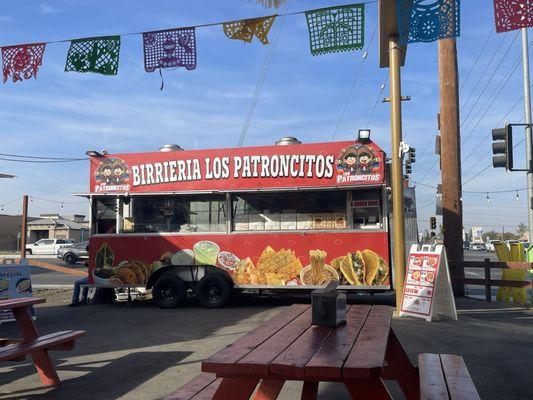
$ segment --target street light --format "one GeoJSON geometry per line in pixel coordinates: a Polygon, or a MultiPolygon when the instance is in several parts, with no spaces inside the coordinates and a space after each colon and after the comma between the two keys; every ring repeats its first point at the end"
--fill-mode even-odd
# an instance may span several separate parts
{"type": "Polygon", "coordinates": [[[370,135],[371,131],[368,129],[359,129],[358,134],[358,141],[363,143],[371,141],[370,140],[370,135]]]}

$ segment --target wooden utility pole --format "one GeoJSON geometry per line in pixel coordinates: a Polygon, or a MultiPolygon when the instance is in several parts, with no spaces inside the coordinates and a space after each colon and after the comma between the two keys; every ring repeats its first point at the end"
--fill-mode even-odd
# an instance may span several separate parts
{"type": "MultiPolygon", "coordinates": [[[[458,77],[456,40],[452,39],[441,39],[438,43],[440,94],[441,157],[442,173],[442,201],[443,223],[444,244],[449,260],[458,261],[463,261],[462,225],[461,168],[458,77]]],[[[464,284],[458,280],[464,278],[464,270],[460,263],[450,263],[453,291],[456,296],[465,296],[464,284]]]]}
{"type": "Polygon", "coordinates": [[[28,203],[28,196],[24,194],[23,198],[22,215],[21,226],[20,247],[20,251],[21,259],[25,259],[26,257],[26,251],[27,229],[27,225],[28,203]]]}

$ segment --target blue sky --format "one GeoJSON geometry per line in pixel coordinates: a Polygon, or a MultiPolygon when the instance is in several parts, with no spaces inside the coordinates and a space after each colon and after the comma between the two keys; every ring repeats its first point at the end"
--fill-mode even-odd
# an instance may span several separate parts
{"type": "MultiPolygon", "coordinates": [[[[268,48],[257,41],[251,44],[226,39],[220,26],[197,29],[198,65],[194,72],[183,69],[164,72],[165,89],[161,92],[159,73],[144,73],[141,35],[122,36],[119,73],[116,77],[63,72],[69,43],[48,44],[38,78],[15,84],[9,82],[0,88],[0,152],[41,156],[81,157],[87,149],[107,149],[111,152],[147,151],[156,149],[164,143],[177,143],[186,149],[236,146],[268,48]]],[[[277,19],[270,35],[272,41],[278,25],[282,29],[244,145],[269,145],[281,136],[292,135],[305,142],[327,141],[331,139],[363,55],[362,51],[331,54],[313,57],[310,53],[305,16],[297,15],[277,19]]],[[[38,1],[20,0],[0,10],[0,44],[5,45],[144,31],[266,15],[270,13],[252,0],[217,1],[213,0],[147,2],[139,0],[72,0],[38,1]]],[[[515,33],[495,34],[492,0],[462,0],[461,36],[458,40],[463,129],[463,138],[470,136],[463,146],[463,181],[491,163],[489,132],[511,110],[505,121],[518,123],[523,117],[523,102],[512,109],[522,94],[521,65],[517,67],[503,86],[508,73],[520,56],[520,36],[515,33]],[[472,70],[476,57],[492,30],[487,46],[472,70]]],[[[413,180],[434,186],[438,183],[438,158],[433,153],[433,138],[437,131],[436,117],[439,105],[437,43],[410,44],[402,76],[403,94],[413,98],[403,104],[404,139],[417,148],[417,162],[414,166],[413,180]]],[[[70,164],[26,164],[0,161],[0,172],[18,175],[14,180],[0,180],[0,205],[26,194],[40,198],[65,202],[63,210],[58,203],[34,199],[29,213],[36,215],[42,212],[87,213],[87,207],[68,194],[88,191],[88,163],[84,161],[70,164]]],[[[369,43],[377,24],[377,4],[367,4],[366,9],[366,45],[369,51],[336,135],[338,140],[353,139],[358,129],[366,126],[387,72],[378,67],[378,35],[369,43]]],[[[493,194],[486,202],[486,194],[464,194],[465,226],[482,225],[490,229],[505,225],[509,231],[520,222],[527,223],[525,192],[521,190],[518,202],[515,193],[493,194]]],[[[464,186],[464,190],[485,191],[524,188],[527,181],[523,173],[506,174],[503,170],[490,168],[464,186]]],[[[390,148],[389,104],[378,102],[370,125],[374,140],[388,152],[390,148]]],[[[435,189],[417,185],[417,194],[421,229],[427,228],[429,216],[434,214],[435,189]]],[[[328,0],[290,0],[288,12],[344,4],[348,2],[328,0]]],[[[5,213],[19,213],[20,202],[5,206],[5,213]]],[[[389,95],[387,86],[382,96],[389,95]]]]}

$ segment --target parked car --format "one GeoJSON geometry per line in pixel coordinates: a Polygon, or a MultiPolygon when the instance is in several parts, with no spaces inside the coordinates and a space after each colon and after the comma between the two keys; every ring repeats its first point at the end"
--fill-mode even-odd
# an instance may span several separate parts
{"type": "Polygon", "coordinates": [[[63,247],[71,246],[74,244],[74,240],[68,239],[42,239],[34,243],[26,245],[26,254],[49,254],[53,255],[57,254],[58,250],[63,247]]]}
{"type": "Polygon", "coordinates": [[[482,251],[486,250],[486,247],[484,243],[470,243],[470,245],[469,250],[474,251],[482,251]]]}
{"type": "Polygon", "coordinates": [[[488,240],[486,243],[486,250],[490,252],[495,252],[495,244],[498,244],[502,242],[499,240],[488,240]]]}
{"type": "Polygon", "coordinates": [[[505,243],[509,249],[511,248],[511,244],[518,244],[521,242],[517,240],[506,240],[505,243]]]}
{"type": "Polygon", "coordinates": [[[83,241],[71,246],[60,248],[57,253],[57,258],[64,260],[68,264],[72,265],[81,260],[87,260],[89,257],[88,249],[89,245],[89,241],[83,241]]]}

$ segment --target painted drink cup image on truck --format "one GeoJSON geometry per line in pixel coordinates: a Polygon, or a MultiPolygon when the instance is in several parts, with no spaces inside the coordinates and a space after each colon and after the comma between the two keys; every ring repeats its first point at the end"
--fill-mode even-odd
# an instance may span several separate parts
{"type": "Polygon", "coordinates": [[[201,241],[196,243],[193,247],[194,255],[197,265],[215,265],[217,262],[217,256],[220,251],[220,247],[216,243],[209,241],[201,241]]]}
{"type": "Polygon", "coordinates": [[[219,307],[225,305],[233,292],[253,290],[311,290],[325,285],[332,280],[339,280],[342,289],[353,291],[382,291],[391,289],[392,279],[390,275],[387,188],[383,151],[374,142],[343,142],[302,144],[243,148],[118,154],[90,157],[90,192],[82,195],[90,198],[92,208],[89,268],[89,280],[96,283],[139,285],[151,289],[154,300],[161,307],[180,306],[188,296],[194,296],[203,307],[219,307]],[[101,165],[119,160],[125,171],[123,182],[106,182],[100,175],[101,165]]]}

